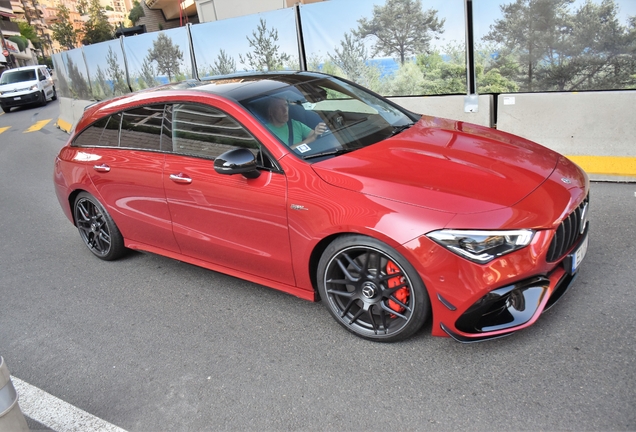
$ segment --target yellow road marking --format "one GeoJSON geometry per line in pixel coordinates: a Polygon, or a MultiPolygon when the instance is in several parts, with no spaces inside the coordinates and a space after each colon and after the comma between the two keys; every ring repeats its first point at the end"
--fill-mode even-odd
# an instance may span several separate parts
{"type": "Polygon", "coordinates": [[[25,131],[22,133],[27,133],[37,131],[41,129],[52,120],[50,119],[45,119],[47,120],[42,120],[37,122],[30,127],[25,131]]]}
{"type": "Polygon", "coordinates": [[[0,127],[0,134],[4,132],[10,128],[12,126],[9,126],[5,127],[0,127]]]}
{"type": "Polygon", "coordinates": [[[589,174],[602,174],[622,176],[636,177],[636,157],[594,156],[566,156],[571,160],[577,164],[589,174]]]}

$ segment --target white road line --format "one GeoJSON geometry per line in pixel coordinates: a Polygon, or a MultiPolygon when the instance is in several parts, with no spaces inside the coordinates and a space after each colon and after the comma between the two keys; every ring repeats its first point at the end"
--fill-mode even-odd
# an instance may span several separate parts
{"type": "Polygon", "coordinates": [[[88,431],[121,432],[126,432],[126,431],[76,407],[56,397],[13,376],[12,375],[11,379],[19,397],[18,402],[23,414],[47,427],[52,429],[57,432],[81,432],[88,431]]]}

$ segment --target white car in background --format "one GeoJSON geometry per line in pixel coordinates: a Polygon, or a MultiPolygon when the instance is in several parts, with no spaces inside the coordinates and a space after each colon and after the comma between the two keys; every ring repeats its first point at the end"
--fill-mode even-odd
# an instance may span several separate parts
{"type": "Polygon", "coordinates": [[[47,67],[42,65],[36,66],[29,66],[6,70],[2,74],[0,78],[0,105],[3,111],[7,113],[14,107],[32,104],[46,105],[49,100],[56,100],[57,96],[56,91],[52,77],[47,67]]]}

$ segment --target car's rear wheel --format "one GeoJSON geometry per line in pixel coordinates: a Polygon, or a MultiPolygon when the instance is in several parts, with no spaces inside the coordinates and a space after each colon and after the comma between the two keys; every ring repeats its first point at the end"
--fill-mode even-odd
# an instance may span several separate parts
{"type": "Polygon", "coordinates": [[[336,321],[348,330],[363,338],[375,341],[392,342],[407,338],[419,330],[428,318],[430,307],[428,295],[420,277],[410,263],[399,253],[384,243],[369,237],[358,235],[348,235],[337,238],[325,249],[318,266],[317,279],[319,292],[323,302],[336,321]]]}
{"type": "Polygon", "coordinates": [[[82,239],[91,252],[102,260],[114,260],[122,256],[126,252],[122,235],[111,217],[102,205],[93,196],[85,192],[81,192],[77,197],[74,204],[74,216],[76,225],[82,239]]]}

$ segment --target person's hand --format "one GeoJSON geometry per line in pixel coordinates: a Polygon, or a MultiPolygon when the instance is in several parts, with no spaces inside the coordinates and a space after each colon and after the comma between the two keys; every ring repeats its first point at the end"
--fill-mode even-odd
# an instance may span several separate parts
{"type": "Polygon", "coordinates": [[[318,123],[315,128],[314,131],[316,135],[320,135],[326,132],[328,129],[325,123],[323,122],[319,123],[318,123]]]}

